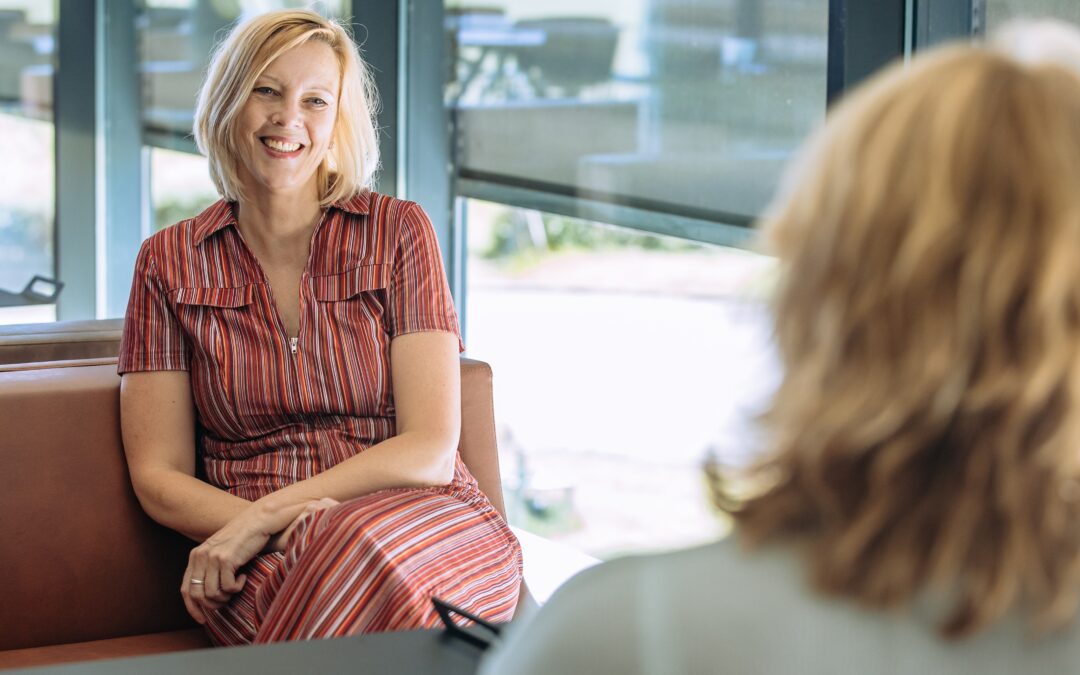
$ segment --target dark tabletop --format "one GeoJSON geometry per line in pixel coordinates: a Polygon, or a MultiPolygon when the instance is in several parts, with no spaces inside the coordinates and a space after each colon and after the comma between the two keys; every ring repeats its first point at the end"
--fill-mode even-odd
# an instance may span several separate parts
{"type": "Polygon", "coordinates": [[[442,675],[472,675],[476,670],[482,650],[463,641],[445,636],[442,630],[422,630],[322,640],[229,648],[204,649],[149,656],[68,664],[56,666],[8,671],[14,673],[70,675],[118,675],[152,673],[158,675],[185,674],[212,675],[216,674],[241,675],[248,673],[263,675],[306,673],[343,673],[370,675],[438,673],[442,675]]]}

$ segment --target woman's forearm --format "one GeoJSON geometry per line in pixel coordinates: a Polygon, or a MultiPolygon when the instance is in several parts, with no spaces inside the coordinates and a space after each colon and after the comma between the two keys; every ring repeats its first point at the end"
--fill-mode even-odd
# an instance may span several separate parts
{"type": "Polygon", "coordinates": [[[383,489],[399,487],[422,487],[448,484],[453,476],[455,445],[450,439],[415,432],[392,437],[317,475],[281,489],[252,503],[182,472],[165,468],[144,471],[134,479],[137,496],[147,514],[157,522],[199,542],[203,541],[247,509],[256,509],[269,534],[276,534],[287,527],[308,502],[326,497],[343,501],[383,489]]]}
{"type": "Polygon", "coordinates": [[[145,512],[158,523],[177,531],[194,540],[201,542],[218,530],[244,510],[251,507],[252,503],[213,486],[193,476],[167,468],[142,471],[141,475],[132,477],[136,493],[145,512]]]}
{"type": "Polygon", "coordinates": [[[195,477],[197,452],[195,435],[196,419],[189,375],[184,370],[126,373],[121,382],[121,406],[123,441],[132,483],[140,504],[152,519],[201,543],[241,517],[242,529],[254,535],[273,535],[288,527],[307,505],[276,504],[274,508],[262,501],[251,502],[215,487],[195,477]]]}
{"type": "Polygon", "coordinates": [[[431,434],[418,431],[398,435],[379,443],[319,474],[286,487],[259,500],[270,510],[274,511],[326,497],[340,501],[344,501],[384,489],[410,487],[428,487],[448,484],[453,478],[457,439],[443,434],[431,434]]]}
{"type": "Polygon", "coordinates": [[[243,514],[249,527],[271,536],[270,548],[274,549],[280,543],[272,538],[286,529],[311,501],[289,495],[273,498],[273,494],[253,502],[238,497],[194,477],[177,471],[163,470],[140,478],[136,492],[144,510],[157,522],[201,543],[243,514]]]}

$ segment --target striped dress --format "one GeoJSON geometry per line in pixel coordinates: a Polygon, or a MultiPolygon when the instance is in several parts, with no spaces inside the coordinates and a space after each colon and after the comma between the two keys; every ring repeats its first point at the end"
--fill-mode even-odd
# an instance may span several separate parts
{"type": "MultiPolygon", "coordinates": [[[[295,340],[288,336],[276,310],[268,280],[236,228],[234,204],[220,200],[198,216],[161,231],[144,242],[137,259],[119,361],[119,371],[188,370],[198,417],[198,472],[208,483],[251,501],[316,474],[396,434],[390,370],[390,341],[397,335],[420,331],[445,331],[459,335],[457,317],[447,285],[433,226],[419,205],[368,191],[330,207],[313,233],[310,257],[300,283],[300,328],[295,340]]],[[[429,600],[434,594],[492,620],[509,620],[516,603],[521,576],[521,552],[515,536],[481,492],[459,456],[452,482],[443,487],[389,489],[362,496],[306,518],[292,535],[284,552],[258,556],[241,571],[248,575],[246,586],[223,609],[211,613],[206,627],[215,644],[229,645],[431,627],[439,622],[429,600]]]]}

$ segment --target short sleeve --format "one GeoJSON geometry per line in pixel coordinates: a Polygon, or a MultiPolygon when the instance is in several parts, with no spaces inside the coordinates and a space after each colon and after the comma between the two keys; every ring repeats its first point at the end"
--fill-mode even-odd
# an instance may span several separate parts
{"type": "Polygon", "coordinates": [[[137,257],[130,295],[127,307],[120,350],[118,369],[119,374],[137,371],[190,370],[190,356],[182,328],[168,300],[166,288],[157,271],[148,240],[144,242],[137,257]]]}
{"type": "Polygon", "coordinates": [[[411,204],[404,212],[399,228],[391,279],[388,289],[388,326],[391,337],[414,332],[439,331],[452,333],[458,338],[459,350],[463,351],[457,314],[447,281],[434,227],[425,212],[417,204],[411,204]]]}

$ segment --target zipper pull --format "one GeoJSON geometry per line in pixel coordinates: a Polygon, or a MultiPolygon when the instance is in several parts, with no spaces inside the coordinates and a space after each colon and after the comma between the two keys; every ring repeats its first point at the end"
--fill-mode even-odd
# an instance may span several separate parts
{"type": "Polygon", "coordinates": [[[290,337],[290,349],[292,354],[296,355],[298,352],[298,337],[290,337]]]}

